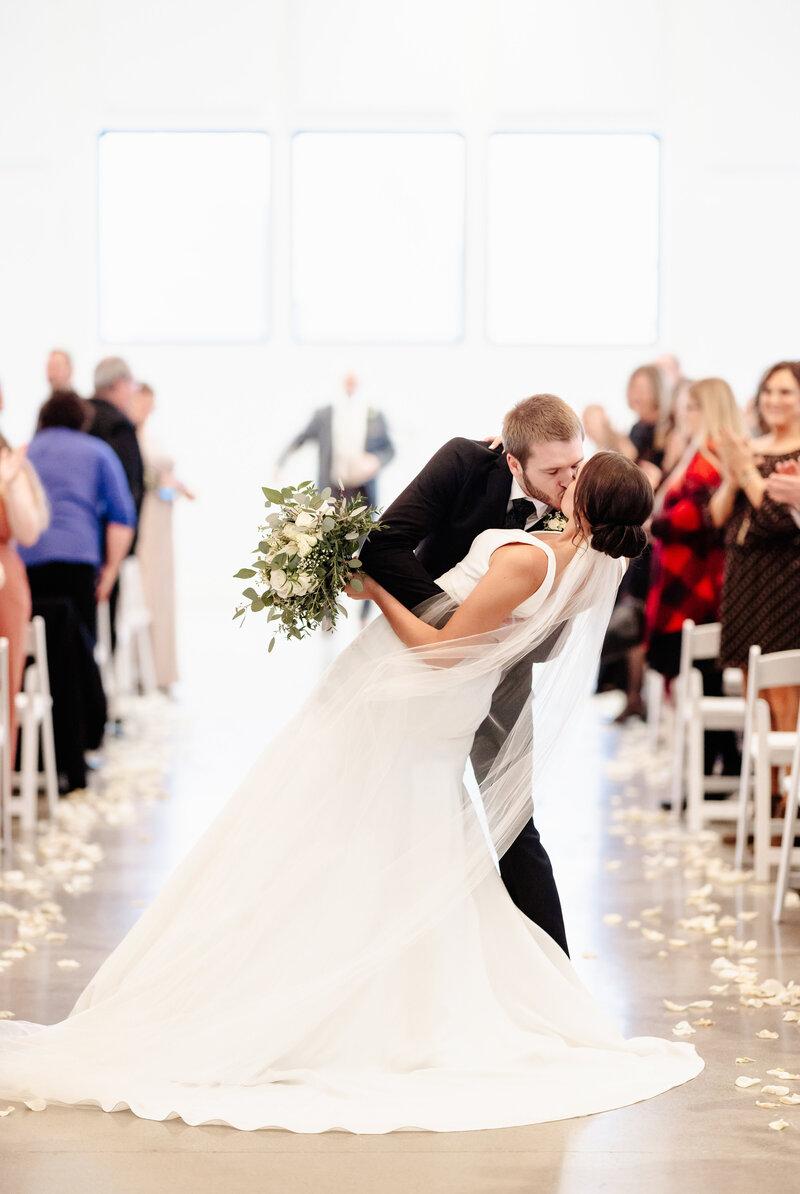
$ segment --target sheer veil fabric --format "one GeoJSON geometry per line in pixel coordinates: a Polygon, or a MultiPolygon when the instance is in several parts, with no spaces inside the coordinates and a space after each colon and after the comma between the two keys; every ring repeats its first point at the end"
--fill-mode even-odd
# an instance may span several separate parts
{"type": "Polygon", "coordinates": [[[0,1096],[129,1109],[146,1118],[311,1132],[340,1128],[362,1133],[411,1128],[452,1131],[536,1123],[618,1107],[662,1092],[695,1076],[703,1067],[692,1046],[650,1038],[625,1040],[585,991],[559,947],[512,905],[495,864],[531,815],[531,751],[534,792],[547,793],[572,708],[587,693],[622,570],[620,563],[584,547],[556,579],[555,558],[545,541],[514,531],[488,531],[477,537],[466,559],[438,581],[445,594],[428,605],[424,617],[437,623],[470,592],[499,546],[523,541],[549,556],[546,582],[494,633],[417,651],[404,648],[382,617],[370,624],[328,670],[294,719],[264,751],[237,792],[87,987],[67,1020],[52,1026],[0,1022],[0,1096]],[[492,692],[505,671],[538,647],[543,658],[533,665],[533,716],[528,702],[474,803],[463,780],[473,736],[490,709],[492,692]]]}

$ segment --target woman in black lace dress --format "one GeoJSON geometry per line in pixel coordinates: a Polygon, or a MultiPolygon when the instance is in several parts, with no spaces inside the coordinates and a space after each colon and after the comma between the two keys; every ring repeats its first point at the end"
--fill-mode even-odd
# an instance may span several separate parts
{"type": "MultiPolygon", "coordinates": [[[[758,644],[764,653],[800,648],[800,529],[789,506],[770,497],[765,482],[781,462],[800,459],[800,362],[779,362],[767,371],[759,386],[757,408],[764,434],[748,443],[728,434],[720,438],[719,453],[723,466],[723,480],[710,505],[714,524],[725,527],[726,554],[721,606],[722,641],[720,658],[723,666],[746,667],[750,645],[758,644]]],[[[800,699],[799,689],[783,688],[766,691],[775,730],[795,730],[800,699]]]]}

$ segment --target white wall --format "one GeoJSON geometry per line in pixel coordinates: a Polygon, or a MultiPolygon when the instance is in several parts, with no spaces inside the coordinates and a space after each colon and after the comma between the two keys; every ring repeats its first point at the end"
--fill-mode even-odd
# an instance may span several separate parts
{"type": "Polygon", "coordinates": [[[676,350],[690,375],[725,375],[745,400],[765,364],[798,354],[800,162],[796,61],[800,6],[793,0],[468,0],[229,0],[223,5],[206,0],[0,0],[0,375],[7,403],[2,425],[11,440],[26,438],[45,389],[44,360],[51,345],[65,345],[76,355],[78,388],[87,393],[96,360],[118,349],[157,390],[162,428],[176,448],[181,472],[200,494],[200,502],[180,512],[181,591],[184,601],[225,621],[237,588],[228,578],[251,546],[259,489],[281,444],[351,364],[392,419],[402,457],[384,478],[386,500],[445,437],[493,432],[507,406],[531,391],[553,389],[578,407],[597,399],[624,414],[624,381],[632,368],[660,348],[676,350]],[[289,165],[291,133],[301,128],[456,129],[467,137],[468,168],[466,338],[452,347],[303,347],[292,342],[289,319],[289,165]],[[486,137],[497,130],[652,130],[663,138],[663,252],[661,338],[655,348],[497,348],[487,342],[484,329],[484,220],[486,137]],[[98,342],[95,279],[96,137],[107,128],[262,128],[273,136],[272,334],[268,344],[247,347],[120,346],[98,342]]]}

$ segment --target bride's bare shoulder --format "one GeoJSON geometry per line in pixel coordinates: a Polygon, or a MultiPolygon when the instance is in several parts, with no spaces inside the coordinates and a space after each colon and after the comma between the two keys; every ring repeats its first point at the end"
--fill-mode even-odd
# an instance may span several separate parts
{"type": "Polygon", "coordinates": [[[540,546],[532,535],[527,541],[502,544],[495,548],[490,557],[489,566],[491,572],[502,572],[507,576],[513,575],[515,578],[528,579],[537,587],[545,577],[549,563],[549,555],[546,549],[540,550],[540,546]]]}

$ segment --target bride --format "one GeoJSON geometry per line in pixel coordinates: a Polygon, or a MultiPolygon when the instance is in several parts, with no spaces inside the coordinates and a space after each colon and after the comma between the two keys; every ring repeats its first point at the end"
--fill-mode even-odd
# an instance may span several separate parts
{"type": "Polygon", "coordinates": [[[562,950],[512,904],[495,862],[530,817],[532,726],[530,702],[477,793],[468,795],[463,778],[473,736],[504,673],[556,631],[549,662],[534,665],[536,736],[533,788],[545,791],[565,749],[560,735],[574,701],[588,689],[626,556],[640,552],[653,495],[642,473],[620,455],[601,452],[585,465],[561,505],[570,521],[560,536],[491,529],[478,535],[465,559],[436,582],[443,591],[419,620],[373,581],[358,596],[376,601],[383,612],[333,664],[293,721],[260,756],[245,781],[139,921],[99,970],[66,1020],[51,1026],[0,1022],[0,1096],[129,1110],[144,1118],[311,1132],[340,1128],[369,1134],[407,1128],[447,1131],[530,1124],[611,1109],[658,1094],[695,1076],[703,1067],[692,1046],[647,1037],[625,1040],[580,984],[562,950]]]}

